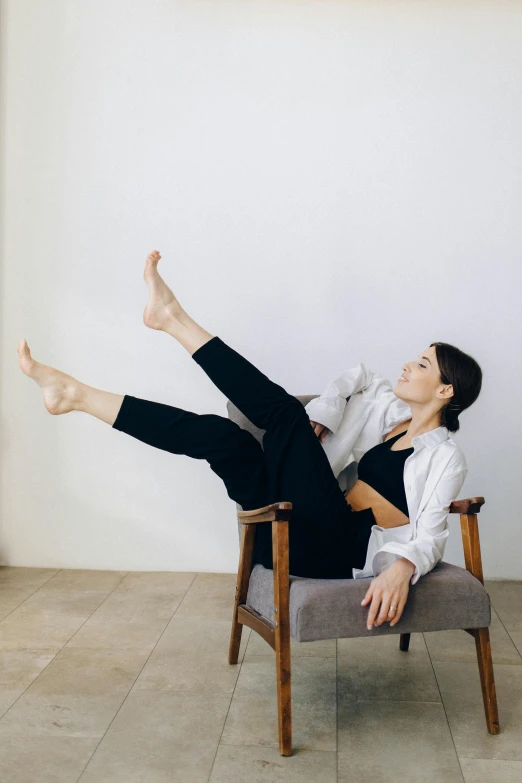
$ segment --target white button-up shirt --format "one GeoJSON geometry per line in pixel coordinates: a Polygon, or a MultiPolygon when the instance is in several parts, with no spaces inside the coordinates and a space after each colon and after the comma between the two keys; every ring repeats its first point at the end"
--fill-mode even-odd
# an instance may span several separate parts
{"type": "MultiPolygon", "coordinates": [[[[366,562],[363,569],[352,568],[354,579],[378,575],[397,559],[405,557],[416,566],[411,578],[412,586],[442,559],[449,532],[447,517],[451,503],[458,498],[468,471],[464,452],[450,436],[448,428],[441,426],[412,438],[411,442],[414,452],[405,459],[403,476],[410,523],[389,529],[373,524],[368,546],[366,562]]],[[[329,383],[323,394],[310,401],[305,407],[310,419],[326,426],[331,432],[322,443],[336,478],[351,461],[359,462],[364,453],[383,441],[385,436],[398,424],[413,418],[410,406],[393,393],[393,387],[389,380],[373,372],[364,362],[345,371],[340,376],[329,383]]]]}

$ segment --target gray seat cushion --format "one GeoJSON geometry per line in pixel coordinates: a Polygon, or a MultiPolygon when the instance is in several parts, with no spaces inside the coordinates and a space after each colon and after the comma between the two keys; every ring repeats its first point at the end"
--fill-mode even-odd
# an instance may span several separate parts
{"type": "MultiPolygon", "coordinates": [[[[290,633],[293,638],[300,641],[376,635],[487,627],[491,622],[490,596],[480,581],[465,569],[445,562],[440,562],[434,569],[424,576],[410,589],[407,602],[399,622],[392,628],[388,622],[368,632],[366,625],[369,607],[360,605],[373,577],[361,579],[314,579],[290,576],[290,633]]],[[[257,563],[252,570],[246,603],[269,620],[274,621],[273,600],[273,571],[257,563]]]]}
{"type": "MultiPolygon", "coordinates": [[[[365,626],[370,606],[360,606],[373,577],[361,579],[314,579],[290,575],[290,633],[295,640],[304,641],[377,635],[488,627],[491,623],[491,608],[489,595],[480,581],[464,568],[440,561],[435,568],[410,587],[407,602],[399,622],[392,628],[387,622],[369,632],[365,626]]],[[[257,563],[251,573],[247,598],[247,604],[269,620],[274,621],[273,592],[273,571],[257,563]]],[[[229,418],[253,434],[261,444],[264,431],[254,426],[231,402],[226,401],[229,418]]],[[[353,463],[338,476],[342,490],[351,488],[357,477],[356,471],[353,463]]],[[[304,406],[317,395],[296,395],[304,406]]],[[[238,522],[238,531],[241,535],[243,526],[238,522]]]]}

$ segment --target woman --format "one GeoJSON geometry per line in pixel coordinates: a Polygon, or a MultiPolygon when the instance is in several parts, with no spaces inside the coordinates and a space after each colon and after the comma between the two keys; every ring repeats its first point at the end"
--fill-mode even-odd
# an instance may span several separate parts
{"type": "MultiPolygon", "coordinates": [[[[41,386],[46,409],[54,415],[81,410],[154,447],[208,461],[212,470],[223,480],[229,496],[246,511],[280,501],[291,501],[294,507],[289,528],[290,574],[320,578],[351,578],[366,574],[370,565],[379,573],[369,586],[362,605],[369,603],[368,628],[388,620],[392,626],[400,619],[411,582],[435,564],[436,555],[427,556],[424,535],[431,547],[433,506],[440,513],[439,478],[430,493],[430,503],[414,518],[420,535],[413,536],[410,520],[400,509],[400,502],[390,493],[391,500],[360,478],[345,499],[326,447],[329,442],[331,454],[350,443],[355,453],[371,432],[374,440],[359,465],[378,477],[400,474],[392,486],[403,488],[401,454],[409,454],[419,444],[422,465],[415,473],[416,484],[428,483],[432,473],[440,473],[444,460],[437,460],[437,470],[429,471],[432,456],[442,445],[451,481],[445,487],[444,504],[449,491],[455,499],[466,473],[462,452],[448,436],[448,428],[458,430],[458,421],[446,406],[452,399],[462,410],[474,402],[480,390],[481,372],[474,359],[451,347],[447,360],[449,379],[438,365],[437,343],[423,352],[423,360],[403,365],[404,377],[392,394],[388,382],[361,365],[332,382],[323,395],[305,406],[216,336],[209,333],[189,317],[157,271],[160,254],[154,250],[146,259],[144,275],[150,294],[143,316],[145,326],[171,334],[185,348],[227,398],[257,427],[265,431],[262,448],[254,436],[227,418],[212,414],[201,415],[161,403],[101,391],[34,360],[24,339],[17,346],[21,370],[41,386]],[[377,535],[387,532],[390,538],[379,550],[377,535]],[[383,434],[391,436],[393,449],[381,442],[383,434]],[[406,408],[398,411],[398,430],[396,405],[401,399],[406,408]],[[354,418],[360,430],[354,439],[354,418]],[[345,396],[352,395],[347,406],[345,396]]],[[[272,568],[270,526],[263,525],[257,530],[254,561],[272,568]]]]}

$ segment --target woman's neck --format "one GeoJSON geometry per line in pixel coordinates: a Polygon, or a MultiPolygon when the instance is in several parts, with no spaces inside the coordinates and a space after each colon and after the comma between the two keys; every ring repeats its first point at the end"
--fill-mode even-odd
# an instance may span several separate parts
{"type": "Polygon", "coordinates": [[[413,410],[413,415],[405,434],[410,442],[413,437],[414,437],[437,428],[441,426],[440,421],[440,415],[438,411],[434,414],[430,412],[428,415],[421,412],[417,413],[413,410]]]}

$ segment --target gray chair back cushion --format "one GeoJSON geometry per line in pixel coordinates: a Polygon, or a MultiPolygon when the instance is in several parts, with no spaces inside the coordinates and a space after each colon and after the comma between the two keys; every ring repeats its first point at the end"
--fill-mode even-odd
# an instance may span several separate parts
{"type": "MultiPolygon", "coordinates": [[[[313,579],[290,575],[290,634],[296,641],[310,641],[322,639],[355,637],[376,635],[487,627],[491,624],[491,609],[489,595],[480,581],[464,568],[440,561],[432,571],[425,575],[410,589],[406,605],[397,626],[391,627],[388,622],[368,632],[366,625],[368,606],[361,607],[361,602],[373,577],[361,579],[313,579]]],[[[251,573],[247,598],[247,604],[269,620],[274,622],[273,571],[257,563],[251,573]]],[[[253,434],[262,445],[264,431],[254,426],[231,401],[226,401],[229,418],[253,434]]],[[[341,489],[350,489],[357,479],[357,463],[353,462],[338,476],[341,489]]],[[[319,395],[296,395],[304,405],[319,395]]],[[[238,532],[241,537],[243,527],[238,521],[238,532]]],[[[237,510],[243,509],[236,503],[237,510]]]]}

